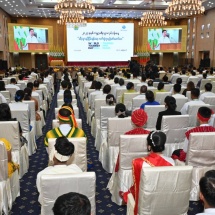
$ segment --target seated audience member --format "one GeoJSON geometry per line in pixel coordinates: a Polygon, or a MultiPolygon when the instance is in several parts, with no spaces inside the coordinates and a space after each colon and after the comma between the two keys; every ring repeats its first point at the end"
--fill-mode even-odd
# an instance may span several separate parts
{"type": "Polygon", "coordinates": [[[133,111],[131,115],[131,121],[134,128],[134,129],[131,130],[125,133],[126,135],[143,134],[148,134],[151,132],[149,131],[144,129],[143,127],[147,121],[148,119],[147,113],[142,109],[138,109],[138,110],[133,111]]]}
{"type": "Polygon", "coordinates": [[[108,94],[106,97],[106,104],[110,106],[114,106],[116,102],[114,96],[112,94],[108,94]]]}
{"type": "Polygon", "coordinates": [[[118,103],[115,107],[115,112],[117,117],[119,118],[123,118],[127,117],[126,110],[126,108],[124,104],[120,103],[118,103]]]}
{"type": "Polygon", "coordinates": [[[122,103],[124,103],[124,93],[135,93],[136,91],[134,89],[134,83],[132,82],[128,82],[126,86],[127,91],[125,91],[122,95],[122,101],[121,99],[122,103]]]}
{"type": "Polygon", "coordinates": [[[164,83],[163,82],[159,82],[157,88],[158,89],[154,92],[155,96],[157,92],[166,92],[168,91],[164,90],[164,83]]]}
{"type": "Polygon", "coordinates": [[[143,103],[140,107],[142,109],[144,109],[146,105],[160,105],[160,102],[159,104],[156,100],[155,102],[154,95],[154,93],[152,91],[148,90],[145,94],[145,95],[147,102],[143,103]]]}
{"type": "Polygon", "coordinates": [[[170,82],[168,80],[168,76],[166,75],[164,75],[162,79],[163,83],[166,84],[170,84],[170,82]]]}
{"type": "Polygon", "coordinates": [[[202,79],[201,77],[196,86],[198,88],[200,88],[201,84],[203,79],[207,79],[207,73],[205,73],[202,75],[202,79]]]}
{"type": "Polygon", "coordinates": [[[27,88],[24,89],[24,96],[23,100],[26,101],[34,101],[35,106],[35,110],[36,120],[37,121],[41,120],[41,116],[40,115],[37,111],[39,111],[39,107],[38,102],[35,98],[32,97],[32,91],[31,89],[27,87],[27,88]]]}
{"type": "Polygon", "coordinates": [[[102,83],[98,81],[95,83],[95,91],[90,93],[88,96],[88,103],[90,106],[92,98],[95,94],[96,97],[96,95],[100,95],[104,92],[101,91],[102,85],[102,83]]]}
{"type": "Polygon", "coordinates": [[[171,77],[170,82],[174,84],[176,83],[176,79],[181,75],[178,73],[178,68],[175,68],[174,71],[174,73],[171,77]]]}
{"type": "Polygon", "coordinates": [[[177,111],[175,111],[177,106],[176,103],[176,102],[175,98],[171,96],[167,96],[164,101],[166,109],[167,110],[159,112],[156,125],[156,129],[159,130],[161,129],[162,119],[163,116],[170,115],[181,115],[181,113],[177,111]]]}
{"type": "Polygon", "coordinates": [[[205,103],[203,101],[199,100],[200,90],[197,88],[195,88],[191,90],[191,101],[186,102],[183,106],[180,112],[181,112],[182,115],[184,115],[188,114],[188,107],[191,105],[204,105],[205,103]]]}
{"type": "Polygon", "coordinates": [[[154,76],[155,80],[154,78],[153,82],[161,82],[161,79],[159,77],[159,73],[155,73],[154,76]]]}
{"type": "Polygon", "coordinates": [[[209,170],[211,171],[207,171],[204,176],[200,179],[199,183],[200,189],[200,198],[204,205],[204,211],[203,213],[199,213],[196,215],[215,215],[215,170],[209,170]]]}
{"type": "Polygon", "coordinates": [[[117,89],[126,89],[126,86],[124,84],[124,79],[120,78],[119,81],[119,86],[117,86],[113,92],[113,94],[115,97],[116,99],[116,93],[117,89]]]}
{"type": "Polygon", "coordinates": [[[195,86],[193,82],[191,81],[187,83],[187,88],[183,90],[185,91],[182,92],[182,96],[183,94],[186,98],[186,96],[187,91],[190,91],[195,88],[195,86]]]}
{"type": "Polygon", "coordinates": [[[206,83],[205,86],[205,91],[202,95],[201,93],[199,100],[203,101],[206,96],[215,96],[215,93],[211,92],[212,90],[212,84],[210,83],[206,83]]]}
{"type": "Polygon", "coordinates": [[[146,76],[143,74],[141,77],[141,83],[138,83],[137,86],[144,86],[142,85],[148,86],[147,82],[146,81],[146,76]]]}
{"type": "MultiPolygon", "coordinates": [[[[37,175],[36,185],[39,193],[41,192],[41,176],[45,174],[49,174],[49,175],[53,174],[57,174],[60,175],[66,173],[72,173],[70,174],[79,173],[83,171],[75,164],[73,164],[67,165],[67,162],[73,154],[75,149],[73,143],[69,142],[69,140],[65,137],[58,137],[56,140],[55,146],[53,148],[50,154],[50,160],[53,160],[53,166],[49,166],[44,169],[45,170],[40,171],[37,175]]],[[[39,196],[39,202],[41,203],[42,198],[43,197],[39,196]]]]}
{"type": "Polygon", "coordinates": [[[84,195],[79,193],[71,192],[70,193],[64,194],[58,197],[55,202],[52,210],[53,210],[54,215],[91,215],[91,205],[89,199],[84,195]]]}
{"type": "Polygon", "coordinates": [[[181,85],[179,84],[175,84],[173,87],[173,93],[172,97],[177,98],[185,98],[185,96],[180,93],[181,91],[181,85]]]}
{"type": "Polygon", "coordinates": [[[39,97],[39,100],[38,103],[39,101],[42,106],[42,99],[39,93],[35,91],[37,90],[34,88],[34,84],[32,82],[28,82],[27,84],[27,88],[30,88],[32,91],[32,97],[35,96],[39,97]]]}
{"type": "Polygon", "coordinates": [[[16,86],[17,83],[15,78],[11,78],[10,83],[11,84],[6,85],[6,89],[7,87],[10,88],[15,88],[16,90],[20,90],[20,87],[16,86]]]}
{"type": "Polygon", "coordinates": [[[145,99],[145,94],[147,90],[147,86],[146,85],[142,85],[140,88],[140,95],[138,95],[135,97],[133,98],[141,98],[145,99]]]}
{"type": "Polygon", "coordinates": [[[95,89],[95,86],[97,81],[95,80],[93,80],[90,87],[88,88],[91,89],[95,89]]]}
{"type": "Polygon", "coordinates": [[[138,209],[139,188],[140,182],[141,172],[142,168],[147,167],[172,166],[176,165],[175,164],[173,159],[162,155],[162,153],[165,149],[166,136],[163,132],[159,131],[153,131],[148,135],[147,140],[147,147],[149,152],[150,152],[148,156],[140,158],[134,159],[132,163],[133,169],[134,184],[133,185],[129,190],[128,192],[120,192],[119,194],[127,204],[127,195],[131,192],[135,200],[135,205],[134,214],[137,215],[138,209]]]}
{"type": "Polygon", "coordinates": [[[12,159],[12,152],[11,154],[12,148],[11,144],[7,139],[3,138],[0,138],[0,141],[3,142],[7,152],[8,168],[8,177],[10,178],[14,172],[18,169],[19,171],[19,165],[13,162],[12,159]]]}
{"type": "Polygon", "coordinates": [[[67,104],[72,104],[72,95],[70,90],[65,90],[63,95],[64,103],[67,104]]]}
{"type": "Polygon", "coordinates": [[[189,138],[191,133],[202,132],[215,132],[215,128],[209,125],[208,122],[212,114],[212,110],[210,108],[206,107],[200,107],[197,114],[197,119],[199,122],[200,126],[193,128],[189,130],[185,133],[186,137],[184,144],[184,145],[183,149],[186,154],[188,149],[189,138]]]}
{"type": "Polygon", "coordinates": [[[48,139],[51,138],[56,138],[64,136],[68,138],[77,137],[85,137],[85,134],[83,130],[79,128],[74,115],[73,111],[70,107],[66,106],[62,106],[58,113],[59,125],[60,123],[59,127],[53,129],[47,132],[45,137],[44,142],[45,146],[48,147],[48,139]]]}
{"type": "Polygon", "coordinates": [[[152,80],[148,80],[147,85],[148,83],[148,89],[153,88],[154,89],[153,85],[153,81],[152,80]]]}
{"type": "MultiPolygon", "coordinates": [[[[4,103],[0,104],[0,121],[17,121],[17,120],[16,118],[12,118],[10,108],[8,104],[4,103]]],[[[18,121],[19,127],[19,131],[21,137],[22,135],[22,129],[19,122],[18,121]]]]}
{"type": "Polygon", "coordinates": [[[99,94],[95,96],[95,99],[106,99],[106,96],[110,93],[111,89],[111,86],[108,84],[104,86],[103,90],[103,94],[99,94]]]}
{"type": "Polygon", "coordinates": [[[61,82],[61,87],[63,88],[59,90],[57,97],[59,99],[60,96],[63,95],[64,92],[67,88],[68,90],[68,82],[64,80],[64,81],[61,82]]]}
{"type": "Polygon", "coordinates": [[[6,91],[5,84],[5,82],[1,80],[0,81],[0,91],[6,91]]]}

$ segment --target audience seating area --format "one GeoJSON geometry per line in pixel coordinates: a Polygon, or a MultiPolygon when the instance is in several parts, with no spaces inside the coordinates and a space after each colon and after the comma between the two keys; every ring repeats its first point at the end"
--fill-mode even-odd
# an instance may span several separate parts
{"type": "MultiPolygon", "coordinates": [[[[144,93],[140,92],[140,84],[147,85],[148,89],[155,92],[155,100],[161,105],[146,105],[144,109],[149,118],[143,128],[149,131],[156,130],[156,125],[159,112],[166,110],[165,97],[175,95],[173,88],[178,79],[174,77],[172,83],[164,85],[164,91],[157,91],[158,82],[153,82],[153,87],[141,82],[141,77],[128,79],[118,72],[115,76],[124,79],[125,85],[132,81],[134,85],[134,92],[129,92],[124,88],[117,88],[115,84],[110,92],[115,92],[116,103],[109,105],[104,97],[91,96],[91,100],[88,104],[89,95],[96,90],[90,88],[89,82],[83,74],[79,72],[76,80],[72,80],[69,73],[70,82],[74,81],[73,87],[71,91],[74,114],[79,128],[84,130],[86,137],[68,138],[75,146],[75,152],[66,164],[75,164],[84,172],[72,174],[43,175],[41,179],[41,206],[38,201],[38,192],[35,186],[37,173],[49,165],[53,165],[53,161],[49,158],[57,138],[49,138],[47,149],[44,145],[44,137],[49,130],[59,127],[58,111],[65,102],[64,96],[59,94],[60,84],[64,77],[60,72],[48,76],[48,82],[44,81],[36,91],[37,95],[32,97],[39,101],[39,110],[35,111],[35,100],[16,102],[15,97],[17,89],[6,87],[6,91],[0,91],[5,98],[10,108],[12,117],[18,121],[0,121],[0,137],[8,140],[12,146],[12,162],[19,164],[19,172],[17,169],[9,178],[7,165],[8,161],[7,151],[2,141],[0,141],[0,215],[17,214],[53,215],[52,209],[55,201],[60,195],[73,191],[86,195],[89,199],[91,204],[91,214],[124,215],[134,215],[135,201],[131,193],[128,196],[127,206],[123,205],[123,200],[118,193],[128,191],[134,183],[132,168],[132,161],[137,158],[144,157],[149,154],[147,146],[147,135],[124,135],[134,128],[130,116],[134,110],[139,109],[142,104],[148,101],[144,93]],[[126,117],[118,118],[115,111],[115,106],[123,101],[126,108],[126,117]],[[27,140],[27,144],[23,144],[20,139],[21,135],[27,140]],[[36,112],[40,115],[41,119],[36,121],[36,112]],[[19,122],[22,129],[22,135],[19,131],[19,122]]],[[[193,215],[203,211],[203,207],[199,199],[199,181],[206,171],[215,169],[215,132],[190,133],[186,162],[175,162],[175,166],[165,167],[142,168],[140,175],[138,214],[143,215],[149,214],[174,215],[184,214],[193,215]]],[[[205,96],[202,104],[189,104],[187,114],[181,115],[169,115],[163,116],[160,130],[166,134],[166,141],[164,155],[170,157],[175,150],[182,149],[187,138],[185,134],[189,129],[198,126],[197,113],[200,106],[208,107],[215,110],[215,94],[213,96],[205,96]]],[[[182,79],[183,90],[188,81],[193,81],[196,86],[200,80],[200,96],[205,92],[205,84],[211,83],[213,87],[211,92],[215,93],[215,81],[211,79],[201,79],[197,76],[193,78],[188,75],[182,79]]],[[[176,98],[177,111],[181,110],[185,103],[192,101],[191,91],[187,91],[184,97],[176,98]]],[[[29,79],[17,84],[22,90],[26,88],[27,84],[41,78],[41,73],[36,76],[30,74],[29,79]]],[[[102,90],[109,80],[105,77],[100,77],[97,72],[93,78],[102,83],[102,90]]],[[[12,77],[18,79],[18,74],[3,78],[4,84],[9,84],[12,77]]],[[[214,114],[209,122],[214,126],[214,114]]],[[[169,81],[172,75],[168,73],[169,81]]]]}

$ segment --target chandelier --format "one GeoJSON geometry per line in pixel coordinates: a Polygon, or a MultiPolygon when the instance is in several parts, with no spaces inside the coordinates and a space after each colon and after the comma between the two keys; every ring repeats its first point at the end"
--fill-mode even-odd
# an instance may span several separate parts
{"type": "Polygon", "coordinates": [[[58,2],[55,6],[54,9],[60,14],[59,19],[57,22],[58,24],[62,24],[62,25],[66,24],[70,24],[70,26],[77,26],[81,27],[82,26],[86,26],[86,22],[87,23],[84,19],[83,13],[91,13],[95,11],[95,7],[92,5],[92,1],[90,0],[58,0],[58,2]]]}
{"type": "Polygon", "coordinates": [[[169,18],[184,18],[190,16],[195,16],[203,14],[205,10],[204,6],[202,6],[202,2],[199,0],[172,0],[172,1],[169,5],[169,6],[165,11],[165,12],[169,18]]]}
{"type": "Polygon", "coordinates": [[[54,8],[57,12],[61,13],[62,11],[67,12],[76,11],[80,11],[88,13],[94,12],[95,11],[95,7],[92,5],[92,1],[90,0],[58,0],[58,2],[55,6],[54,8]]]}
{"type": "Polygon", "coordinates": [[[144,27],[158,27],[167,25],[167,22],[165,21],[165,17],[164,17],[162,12],[154,10],[149,11],[145,12],[144,12],[140,22],[138,22],[138,25],[144,27]]]}

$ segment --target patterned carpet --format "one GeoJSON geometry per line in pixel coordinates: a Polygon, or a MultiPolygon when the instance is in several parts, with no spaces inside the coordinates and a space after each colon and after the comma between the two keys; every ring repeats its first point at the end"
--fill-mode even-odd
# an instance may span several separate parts
{"type": "MultiPolygon", "coordinates": [[[[96,214],[109,215],[126,215],[126,207],[122,206],[120,207],[111,201],[111,197],[109,192],[106,188],[108,182],[111,175],[105,171],[103,169],[100,162],[98,160],[98,153],[95,149],[94,144],[95,139],[91,136],[90,129],[86,122],[86,117],[81,103],[78,97],[78,101],[79,111],[79,115],[82,120],[82,125],[88,139],[87,154],[89,162],[93,164],[89,166],[88,171],[95,171],[97,179],[96,180],[96,214]]],[[[47,166],[48,157],[43,143],[44,136],[43,136],[37,140],[37,144],[38,148],[36,153],[30,157],[30,167],[28,173],[24,175],[22,179],[20,180],[21,184],[21,195],[16,200],[13,206],[11,214],[16,215],[29,215],[27,214],[40,215],[40,206],[38,202],[38,193],[36,187],[36,179],[37,173],[43,169],[47,166]]],[[[43,130],[44,135],[48,130],[52,129],[52,120],[54,117],[54,108],[56,107],[57,99],[56,94],[55,94],[46,118],[46,125],[43,130]]],[[[189,210],[188,215],[194,215],[197,213],[202,212],[203,208],[201,203],[197,202],[191,202],[189,210]]],[[[59,91],[59,84],[57,88],[59,91]]]]}

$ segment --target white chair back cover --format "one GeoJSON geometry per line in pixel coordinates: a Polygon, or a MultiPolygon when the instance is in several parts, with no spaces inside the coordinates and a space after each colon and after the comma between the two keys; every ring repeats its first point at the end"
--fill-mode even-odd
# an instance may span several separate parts
{"type": "Polygon", "coordinates": [[[188,102],[188,98],[186,97],[182,98],[175,98],[176,100],[176,104],[177,106],[176,111],[180,111],[185,103],[188,102]]]}
{"type": "MultiPolygon", "coordinates": [[[[7,180],[8,176],[8,163],[7,152],[6,147],[5,147],[3,142],[0,141],[0,182],[5,181],[7,180]]],[[[0,200],[1,202],[1,198],[0,200]]]]}
{"type": "Polygon", "coordinates": [[[215,105],[215,96],[205,96],[203,102],[207,103],[205,104],[215,105]]]}
{"type": "Polygon", "coordinates": [[[169,96],[172,94],[169,92],[156,92],[155,100],[161,104],[162,105],[164,105],[164,99],[167,97],[165,96],[169,96]]]}
{"type": "Polygon", "coordinates": [[[211,79],[202,79],[201,81],[200,90],[205,90],[205,84],[207,83],[211,83],[211,79]]]}
{"type": "Polygon", "coordinates": [[[143,167],[142,169],[140,183],[139,191],[139,195],[138,214],[140,215],[144,215],[148,214],[153,215],[163,214],[168,215],[183,215],[187,213],[189,206],[189,197],[191,186],[192,171],[193,167],[191,166],[173,166],[171,167],[159,167],[147,168],[143,167]]]}
{"type": "Polygon", "coordinates": [[[185,139],[185,132],[186,132],[189,125],[189,115],[174,115],[170,116],[164,116],[162,117],[161,130],[162,131],[166,134],[167,138],[165,145],[165,149],[164,154],[165,155],[169,157],[171,156],[173,151],[177,149],[183,148],[184,143],[185,139]]]}
{"type": "Polygon", "coordinates": [[[199,181],[202,176],[209,170],[215,169],[215,132],[202,132],[198,133],[191,133],[189,138],[189,142],[187,154],[186,159],[186,164],[194,166],[193,174],[192,179],[192,187],[190,195],[190,201],[198,201],[199,199],[199,181]]]}
{"type": "Polygon", "coordinates": [[[121,135],[130,130],[133,129],[131,122],[131,117],[127,117],[123,118],[108,118],[108,145],[114,147],[119,147],[119,145],[120,135],[121,135]]]}
{"type": "Polygon", "coordinates": [[[153,87],[157,88],[157,87],[159,83],[160,82],[153,82],[153,87]]]}
{"type": "Polygon", "coordinates": [[[191,91],[187,91],[186,94],[186,96],[190,102],[191,98],[191,91]]]}
{"type": "Polygon", "coordinates": [[[121,102],[121,98],[123,93],[127,91],[127,89],[116,89],[116,102],[119,103],[121,102]]]}
{"type": "Polygon", "coordinates": [[[5,86],[6,90],[10,92],[10,97],[11,101],[14,101],[15,100],[15,96],[17,89],[15,88],[13,88],[5,86]]]}
{"type": "MultiPolygon", "coordinates": [[[[57,99],[57,106],[59,107],[63,105],[64,104],[64,100],[62,99],[57,99]]],[[[73,99],[72,102],[72,106],[74,106],[72,107],[77,106],[77,99],[73,99]]]]}
{"type": "Polygon", "coordinates": [[[100,120],[100,124],[101,130],[106,130],[107,132],[107,124],[108,118],[112,118],[115,117],[115,106],[101,106],[100,109],[100,116],[101,116],[100,120]]]}
{"type": "Polygon", "coordinates": [[[194,84],[196,88],[197,82],[198,84],[199,78],[197,77],[189,77],[188,82],[192,81],[194,84]]]}
{"type": "Polygon", "coordinates": [[[10,96],[10,92],[8,91],[1,91],[0,93],[5,97],[8,103],[11,101],[10,96]]]}
{"type": "MultiPolygon", "coordinates": [[[[52,122],[52,128],[55,128],[60,126],[59,121],[58,119],[54,119],[52,122]]],[[[82,130],[82,119],[76,119],[77,125],[78,123],[78,128],[81,128],[82,130]]]]}
{"type": "Polygon", "coordinates": [[[200,132],[198,133],[191,133],[189,139],[188,150],[186,158],[186,161],[187,165],[191,165],[195,167],[208,166],[206,167],[215,166],[215,132],[200,132]]]}
{"type": "MultiPolygon", "coordinates": [[[[81,167],[82,171],[87,171],[87,153],[86,148],[87,142],[86,144],[87,139],[84,137],[80,137],[82,138],[68,138],[68,140],[74,144],[75,148],[74,154],[73,155],[69,161],[68,160],[67,164],[76,164],[80,169],[81,167]]],[[[48,141],[48,153],[50,154],[55,144],[56,140],[56,138],[49,138],[48,141]]]]}
{"type": "Polygon", "coordinates": [[[41,215],[53,215],[53,213],[52,209],[57,198],[60,196],[69,192],[73,192],[80,193],[87,196],[91,204],[91,213],[92,215],[96,215],[95,193],[95,188],[96,176],[94,172],[82,172],[84,173],[71,174],[49,175],[43,175],[41,178],[41,193],[42,197],[41,210],[41,215]]]}
{"type": "Polygon", "coordinates": [[[19,121],[23,132],[28,132],[30,131],[29,124],[29,113],[27,104],[26,103],[26,108],[24,107],[20,107],[19,110],[17,105],[17,109],[15,109],[11,108],[11,107],[10,105],[11,112],[12,118],[16,118],[19,121]]]}
{"type": "Polygon", "coordinates": [[[139,92],[140,92],[140,88],[144,85],[147,86],[147,83],[141,83],[136,86],[136,91],[139,92]]]}
{"type": "Polygon", "coordinates": [[[132,110],[139,109],[142,104],[146,102],[146,99],[142,98],[133,98],[132,101],[132,110]]]}
{"type": "Polygon", "coordinates": [[[107,106],[106,101],[105,99],[95,99],[95,118],[96,120],[100,120],[101,112],[100,114],[101,109],[100,111],[101,106],[107,106]]]}
{"type": "Polygon", "coordinates": [[[188,80],[189,76],[183,76],[179,78],[183,79],[182,80],[182,85],[186,85],[188,80]]]}
{"type": "Polygon", "coordinates": [[[32,121],[36,121],[36,117],[35,106],[35,102],[33,101],[23,101],[23,103],[25,103],[29,105],[30,111],[30,120],[32,121]]]}
{"type": "Polygon", "coordinates": [[[150,128],[154,129],[156,126],[157,119],[158,117],[158,113],[165,110],[165,106],[163,105],[146,105],[144,109],[148,116],[148,118],[147,122],[144,127],[146,128],[150,128]]]}
{"type": "Polygon", "coordinates": [[[2,102],[2,98],[0,96],[0,105],[2,102]]]}
{"type": "Polygon", "coordinates": [[[175,84],[165,84],[164,86],[164,90],[166,90],[167,92],[171,92],[170,91],[174,85],[175,84]]]}
{"type": "Polygon", "coordinates": [[[138,95],[140,94],[136,92],[137,93],[124,93],[124,104],[129,112],[130,111],[132,110],[132,99],[138,95]]]}
{"type": "Polygon", "coordinates": [[[211,105],[207,104],[203,104],[201,105],[189,105],[188,107],[189,123],[189,127],[196,127],[197,125],[197,121],[198,123],[197,118],[197,113],[199,108],[203,106],[205,107],[209,107],[211,105]]]}
{"type": "MultiPolygon", "coordinates": [[[[42,105],[40,101],[40,96],[38,95],[31,95],[33,96],[31,97],[36,99],[38,103],[38,107],[40,107],[42,105]]],[[[41,98],[42,98],[42,97],[41,96],[41,98]]]]}
{"type": "MultiPolygon", "coordinates": [[[[147,144],[147,136],[149,135],[120,135],[120,139],[119,158],[120,156],[119,163],[119,168],[122,170],[132,170],[132,160],[137,158],[144,157],[148,155],[147,144]]],[[[127,187],[128,189],[131,187],[127,187]]]]}
{"type": "MultiPolygon", "coordinates": [[[[79,119],[79,108],[77,107],[73,107],[74,112],[76,120],[77,119],[79,119]]],[[[57,108],[55,108],[55,117],[57,120],[58,113],[60,109],[59,107],[57,108]]]]}
{"type": "Polygon", "coordinates": [[[26,82],[18,82],[18,84],[22,85],[20,86],[20,90],[24,90],[25,89],[27,85],[26,82]]]}

